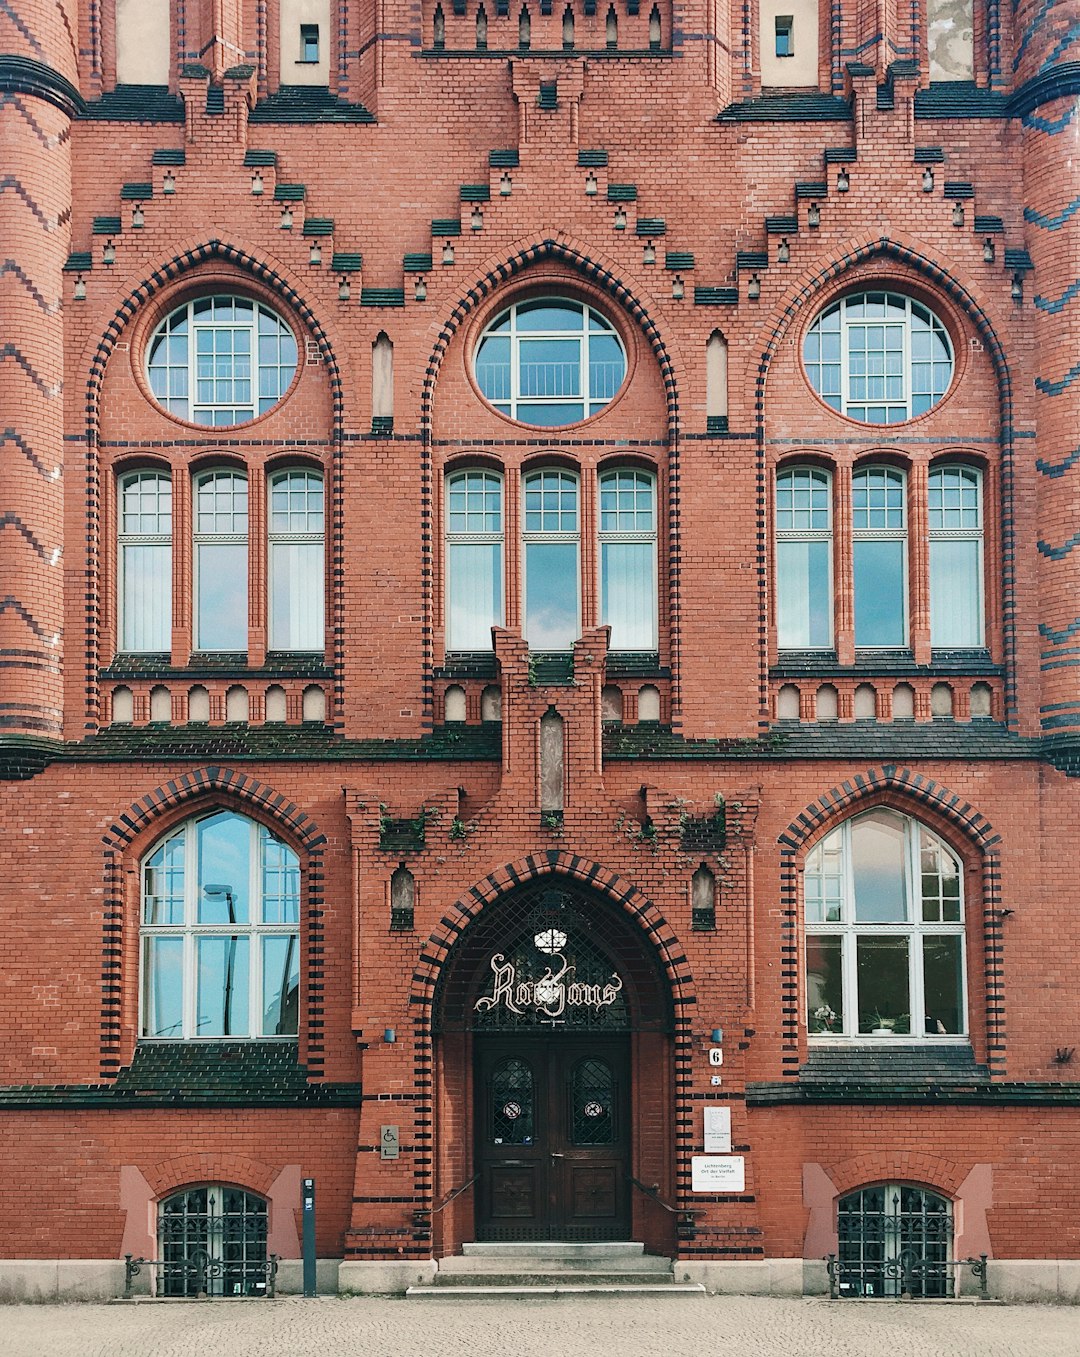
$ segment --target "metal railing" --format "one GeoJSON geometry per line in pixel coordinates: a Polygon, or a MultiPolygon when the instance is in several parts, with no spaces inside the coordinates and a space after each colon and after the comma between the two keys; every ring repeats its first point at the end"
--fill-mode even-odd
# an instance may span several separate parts
{"type": "Polygon", "coordinates": [[[674,1207],[660,1196],[658,1184],[646,1185],[632,1175],[628,1175],[630,1183],[653,1202],[669,1213],[675,1216],[677,1234],[680,1239],[693,1239],[696,1235],[696,1220],[706,1213],[701,1210],[674,1207]]]}
{"type": "Polygon", "coordinates": [[[211,1257],[206,1250],[195,1249],[179,1260],[151,1260],[126,1254],[124,1299],[132,1299],[134,1295],[134,1279],[146,1268],[155,1274],[157,1296],[212,1298],[250,1297],[275,1298],[279,1256],[273,1253],[264,1261],[237,1262],[211,1257]]]}
{"type": "Polygon", "coordinates": [[[897,1299],[922,1298],[950,1299],[955,1295],[954,1271],[968,1268],[979,1282],[979,1299],[989,1299],[987,1270],[988,1254],[950,1261],[928,1258],[917,1251],[904,1249],[893,1258],[871,1262],[863,1261],[848,1263],[841,1261],[835,1253],[826,1256],[830,1299],[873,1297],[897,1299]]]}
{"type": "Polygon", "coordinates": [[[413,1211],[414,1227],[421,1230],[430,1229],[432,1217],[441,1211],[475,1184],[481,1175],[478,1170],[463,1184],[452,1190],[442,1201],[432,1208],[419,1208],[413,1211]]]}

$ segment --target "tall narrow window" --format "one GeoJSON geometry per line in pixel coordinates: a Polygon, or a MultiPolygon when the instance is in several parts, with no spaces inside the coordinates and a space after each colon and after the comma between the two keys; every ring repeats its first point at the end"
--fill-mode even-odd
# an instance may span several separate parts
{"type": "Polygon", "coordinates": [[[832,643],[832,545],[831,480],[827,472],[808,466],[782,471],[776,478],[776,597],[778,646],[782,649],[828,648],[832,643]]]}
{"type": "Polygon", "coordinates": [[[167,837],[144,862],[142,918],[142,1036],[157,1038],[295,1037],[298,1029],[300,868],[295,852],[260,824],[225,810],[189,821],[167,837]]]}
{"type": "Polygon", "coordinates": [[[905,478],[902,472],[889,467],[875,466],[857,471],[853,477],[853,558],[855,647],[903,647],[907,644],[905,478]]]}
{"type": "Polygon", "coordinates": [[[881,806],[840,825],[815,846],[807,858],[805,874],[807,1013],[810,1033],[895,1040],[940,1039],[966,1032],[962,870],[960,860],[926,826],[881,806]]]}
{"type": "Polygon", "coordinates": [[[172,484],[168,473],[154,471],[138,471],[123,477],[120,483],[119,584],[120,613],[119,650],[128,653],[168,653],[171,648],[171,566],[172,484]]]}
{"type": "Polygon", "coordinates": [[[243,474],[227,470],[217,470],[200,475],[196,481],[195,532],[196,626],[194,647],[199,651],[244,651],[247,644],[248,560],[248,485],[243,474]]]}
{"type": "Polygon", "coordinates": [[[270,572],[270,649],[277,651],[322,651],[324,644],[324,501],[322,476],[315,471],[291,470],[274,475],[270,488],[269,562],[270,572]]]}
{"type": "Polygon", "coordinates": [[[567,471],[548,469],[527,474],[524,481],[524,531],[525,617],[524,634],[533,651],[569,651],[580,632],[579,585],[579,488],[577,476],[567,471]]]}
{"type": "Polygon", "coordinates": [[[471,470],[453,473],[447,480],[447,650],[456,652],[488,650],[492,647],[491,627],[503,623],[502,563],[503,559],[503,526],[502,479],[494,472],[471,470]]]}
{"type": "Polygon", "coordinates": [[[657,646],[656,518],[654,477],[645,471],[618,470],[600,476],[600,538],[601,620],[611,626],[610,649],[621,651],[654,651],[657,646]]]}
{"type": "Polygon", "coordinates": [[[981,476],[977,470],[963,466],[932,467],[929,479],[931,644],[940,648],[974,648],[983,645],[981,476]]]}
{"type": "Polygon", "coordinates": [[[320,47],[319,28],[318,24],[300,24],[300,52],[299,61],[305,64],[318,63],[320,59],[320,47]]]}
{"type": "Polygon", "coordinates": [[[794,23],[794,16],[776,16],[774,23],[775,49],[775,56],[779,58],[790,57],[794,55],[793,35],[794,23]]]}

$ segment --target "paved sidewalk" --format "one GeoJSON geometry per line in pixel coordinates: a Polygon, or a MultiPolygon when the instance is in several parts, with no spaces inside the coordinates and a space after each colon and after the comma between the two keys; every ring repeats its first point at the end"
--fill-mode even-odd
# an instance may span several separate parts
{"type": "Polygon", "coordinates": [[[591,1299],[509,1302],[420,1302],[397,1299],[289,1298],[272,1301],[121,1305],[0,1306],[0,1351],[7,1357],[264,1357],[557,1357],[857,1357],[1080,1357],[1080,1308],[858,1303],[730,1297],[697,1300],[591,1299]]]}

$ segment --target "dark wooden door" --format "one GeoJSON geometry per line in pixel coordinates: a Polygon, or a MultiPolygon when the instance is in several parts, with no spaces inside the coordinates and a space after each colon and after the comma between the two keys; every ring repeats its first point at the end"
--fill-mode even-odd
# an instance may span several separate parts
{"type": "Polygon", "coordinates": [[[607,1240],[628,1238],[630,1225],[629,1180],[629,1050],[627,1037],[550,1036],[502,1036],[476,1038],[477,1194],[477,1238],[483,1240],[607,1240]]]}

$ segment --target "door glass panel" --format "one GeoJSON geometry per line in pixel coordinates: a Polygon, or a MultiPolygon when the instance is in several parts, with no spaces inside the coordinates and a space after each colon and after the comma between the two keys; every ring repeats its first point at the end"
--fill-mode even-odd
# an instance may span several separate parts
{"type": "Polygon", "coordinates": [[[615,1101],[615,1084],[610,1066],[604,1060],[588,1059],[578,1063],[573,1072],[571,1084],[571,1143],[578,1146],[611,1144],[616,1140],[615,1101]]]}
{"type": "Polygon", "coordinates": [[[534,1086],[531,1069],[525,1061],[509,1058],[498,1065],[491,1076],[491,1105],[490,1140],[494,1145],[528,1145],[534,1142],[534,1086]]]}

